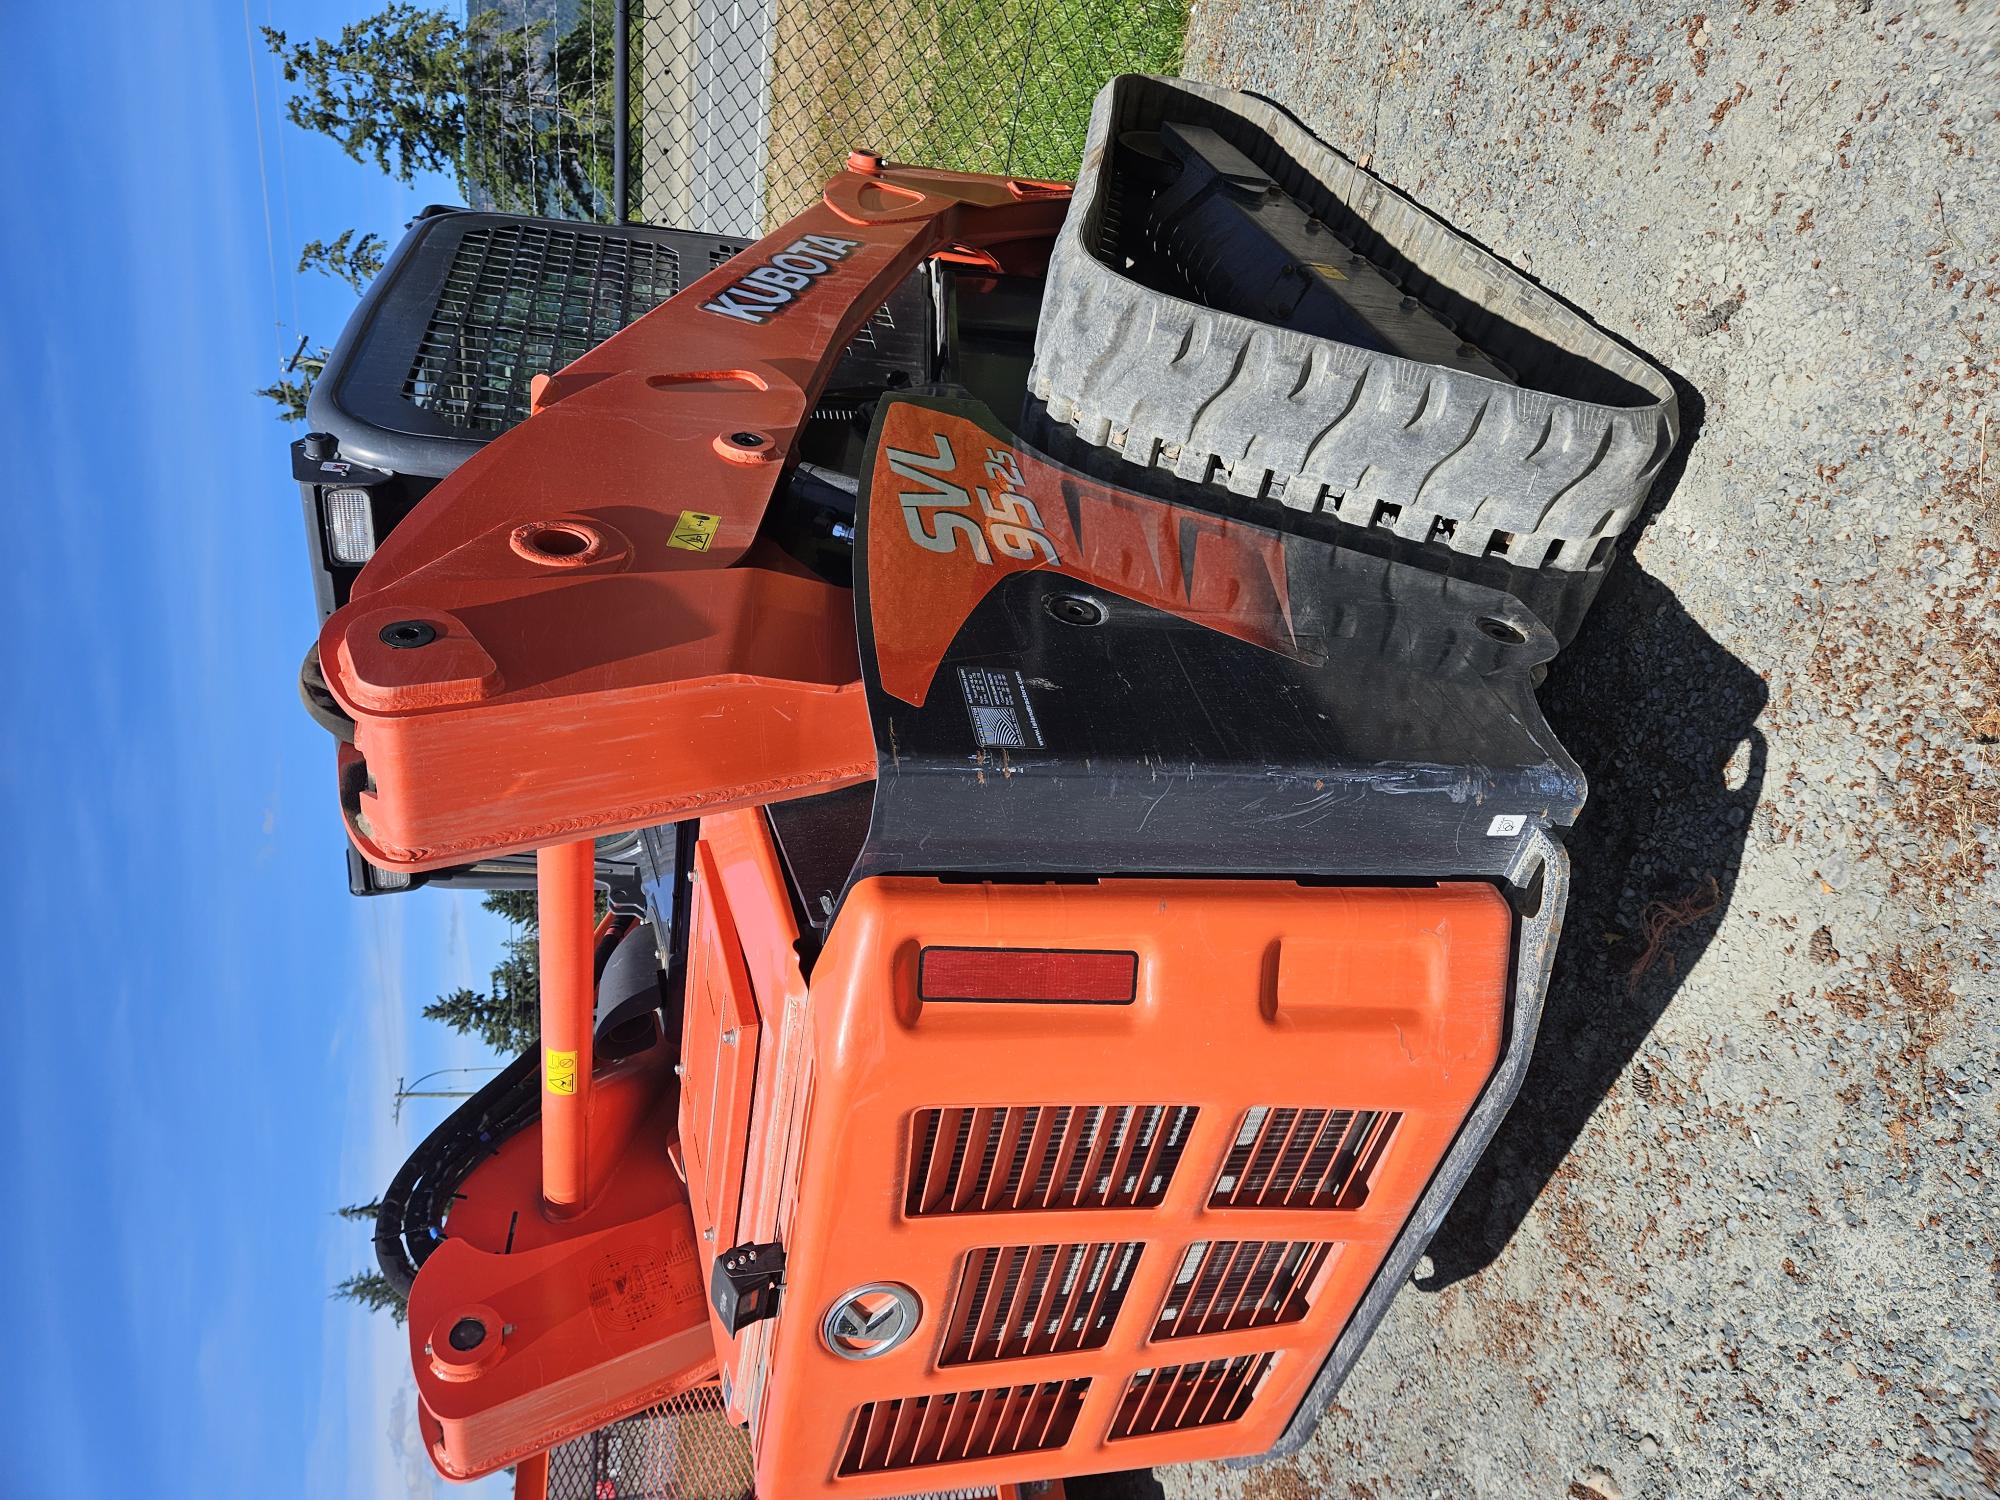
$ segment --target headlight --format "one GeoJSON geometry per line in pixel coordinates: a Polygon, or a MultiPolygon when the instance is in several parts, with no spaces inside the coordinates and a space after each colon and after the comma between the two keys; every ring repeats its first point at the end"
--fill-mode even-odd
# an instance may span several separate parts
{"type": "Polygon", "coordinates": [[[336,562],[346,565],[359,565],[369,560],[376,551],[376,539],[370,494],[363,488],[336,488],[324,492],[324,505],[331,555],[336,562]]]}

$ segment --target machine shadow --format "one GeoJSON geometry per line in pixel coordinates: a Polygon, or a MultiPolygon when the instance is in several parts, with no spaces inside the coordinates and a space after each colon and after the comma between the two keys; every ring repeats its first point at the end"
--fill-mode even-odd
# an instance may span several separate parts
{"type": "MultiPolygon", "coordinates": [[[[1548,719],[1589,779],[1589,800],[1567,843],[1573,863],[1571,896],[1534,1055],[1518,1099],[1430,1244],[1431,1271],[1414,1284],[1432,1292],[1478,1273],[1498,1256],[1707,947],[1729,906],[1765,771],[1765,745],[1756,725],[1769,693],[1761,676],[1697,625],[1668,587],[1639,566],[1626,551],[1575,639],[1554,662],[1540,696],[1548,719]]],[[[1675,376],[1686,430],[1640,521],[1643,530],[1668,502],[1700,430],[1703,402],[1692,386],[1675,376]]]]}
{"type": "Polygon", "coordinates": [[[1136,1470],[1090,1475],[1063,1481],[1066,1500],[1165,1500],[1166,1490],[1154,1471],[1136,1470]]]}

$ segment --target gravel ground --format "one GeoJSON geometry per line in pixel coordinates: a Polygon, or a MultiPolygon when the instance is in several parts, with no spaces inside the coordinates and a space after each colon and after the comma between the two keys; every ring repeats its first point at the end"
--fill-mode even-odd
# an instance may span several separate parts
{"type": "Polygon", "coordinates": [[[1167,1496],[1842,1496],[2000,1493],[2000,1195],[1996,1193],[2000,740],[2000,230],[1994,11],[1873,0],[1749,3],[1740,11],[1552,3],[1278,4],[1201,0],[1188,46],[1189,73],[1269,94],[1322,135],[1678,374],[1692,440],[1675,483],[1544,690],[1551,717],[1593,781],[1574,850],[1578,880],[1545,1029],[1522,1102],[1310,1447],[1284,1466],[1161,1472],[1167,1496]]]}

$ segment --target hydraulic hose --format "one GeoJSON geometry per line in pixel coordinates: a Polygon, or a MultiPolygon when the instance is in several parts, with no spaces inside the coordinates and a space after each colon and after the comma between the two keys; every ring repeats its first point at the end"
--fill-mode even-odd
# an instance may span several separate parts
{"type": "MultiPolygon", "coordinates": [[[[382,1196],[375,1223],[374,1244],[380,1271],[406,1297],[422,1264],[443,1237],[443,1217],[457,1189],[471,1170],[514,1134],[540,1115],[538,1047],[519,1055],[449,1115],[413,1151],[382,1196]]],[[[593,952],[593,978],[600,978],[616,943],[637,923],[614,921],[593,952]]]]}
{"type": "Polygon", "coordinates": [[[442,1237],[442,1208],[470,1170],[536,1115],[539,1102],[538,1054],[532,1049],[518,1057],[449,1115],[412,1153],[384,1193],[377,1213],[374,1244],[382,1275],[401,1293],[407,1296],[418,1270],[442,1237]]]}

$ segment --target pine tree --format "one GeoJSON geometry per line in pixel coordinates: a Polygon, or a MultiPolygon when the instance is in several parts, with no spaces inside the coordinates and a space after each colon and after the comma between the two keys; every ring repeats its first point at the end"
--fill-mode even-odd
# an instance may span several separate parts
{"type": "Polygon", "coordinates": [[[261,27],[268,48],[279,57],[285,81],[302,86],[286,103],[287,117],[301,128],[329,136],[354,160],[371,162],[398,180],[408,182],[420,171],[455,172],[460,168],[468,121],[467,96],[477,91],[513,36],[517,55],[521,40],[519,33],[500,32],[494,12],[483,12],[462,24],[441,11],[400,2],[343,28],[337,43],[321,38],[306,44],[293,44],[285,32],[261,27]]]}
{"type": "MultiPolygon", "coordinates": [[[[603,217],[614,200],[614,6],[611,0],[586,0],[575,22],[554,44],[550,74],[558,109],[542,117],[537,130],[538,149],[556,164],[564,198],[585,208],[588,217],[603,217]]],[[[629,102],[634,114],[628,125],[637,136],[637,89],[629,102]]]]}
{"type": "MultiPolygon", "coordinates": [[[[460,1033],[478,1037],[497,1052],[509,1055],[533,1048],[539,1037],[539,971],[537,894],[533,889],[488,891],[482,903],[483,908],[506,919],[516,930],[504,943],[502,958],[490,970],[488,989],[484,992],[463,988],[441,997],[423,1009],[424,1017],[442,1022],[460,1033]]],[[[599,891],[593,909],[600,919],[609,906],[599,891]]]]}
{"type": "Polygon", "coordinates": [[[443,996],[423,1008],[424,1018],[440,1021],[459,1033],[477,1037],[496,1052],[512,1055],[533,1047],[539,1034],[538,1006],[532,996],[524,999],[519,990],[509,985],[507,975],[508,959],[494,970],[494,989],[483,993],[465,987],[443,996]]]}
{"type": "Polygon", "coordinates": [[[278,419],[285,422],[303,422],[306,417],[307,405],[314,382],[322,371],[329,355],[324,347],[302,355],[294,363],[293,370],[283,375],[272,385],[256,389],[253,394],[269,399],[278,406],[278,419]]]}
{"type": "Polygon", "coordinates": [[[424,1017],[441,1021],[462,1034],[476,1036],[499,1053],[518,1053],[534,1046],[539,1036],[539,972],[536,892],[531,889],[489,891],[482,902],[483,908],[504,918],[517,929],[506,941],[500,961],[490,970],[488,991],[482,993],[465,987],[443,996],[424,1008],[424,1017]]]}
{"type": "Polygon", "coordinates": [[[351,156],[408,183],[420,170],[454,174],[464,191],[483,190],[502,210],[596,218],[611,195],[611,0],[587,0],[581,19],[551,45],[543,19],[509,28],[495,10],[480,10],[461,22],[450,14],[397,0],[378,13],[343,28],[337,41],[293,42],[286,33],[265,26],[263,37],[297,92],[286,101],[287,118],[304,129],[329,136],[351,156]]]}
{"type": "Polygon", "coordinates": [[[531,933],[537,931],[538,911],[536,890],[531,888],[519,890],[495,890],[488,893],[482,903],[484,909],[500,916],[531,933]]]}
{"type": "Polygon", "coordinates": [[[349,228],[329,243],[315,239],[303,247],[296,270],[301,273],[314,270],[346,282],[359,294],[383,267],[385,242],[380,235],[369,233],[354,241],[356,230],[349,228]]]}
{"type": "Polygon", "coordinates": [[[335,1210],[336,1214],[345,1220],[373,1222],[377,1217],[382,1205],[380,1198],[366,1203],[347,1205],[335,1210]]]}
{"type": "Polygon", "coordinates": [[[278,407],[277,417],[281,422],[293,423],[305,421],[307,404],[310,394],[310,382],[306,380],[281,379],[270,386],[255,389],[254,394],[272,400],[278,407]]]}
{"type": "Polygon", "coordinates": [[[333,1290],[332,1296],[359,1304],[374,1312],[388,1310],[399,1326],[407,1319],[407,1296],[400,1291],[378,1270],[353,1273],[341,1281],[333,1290]]]}

